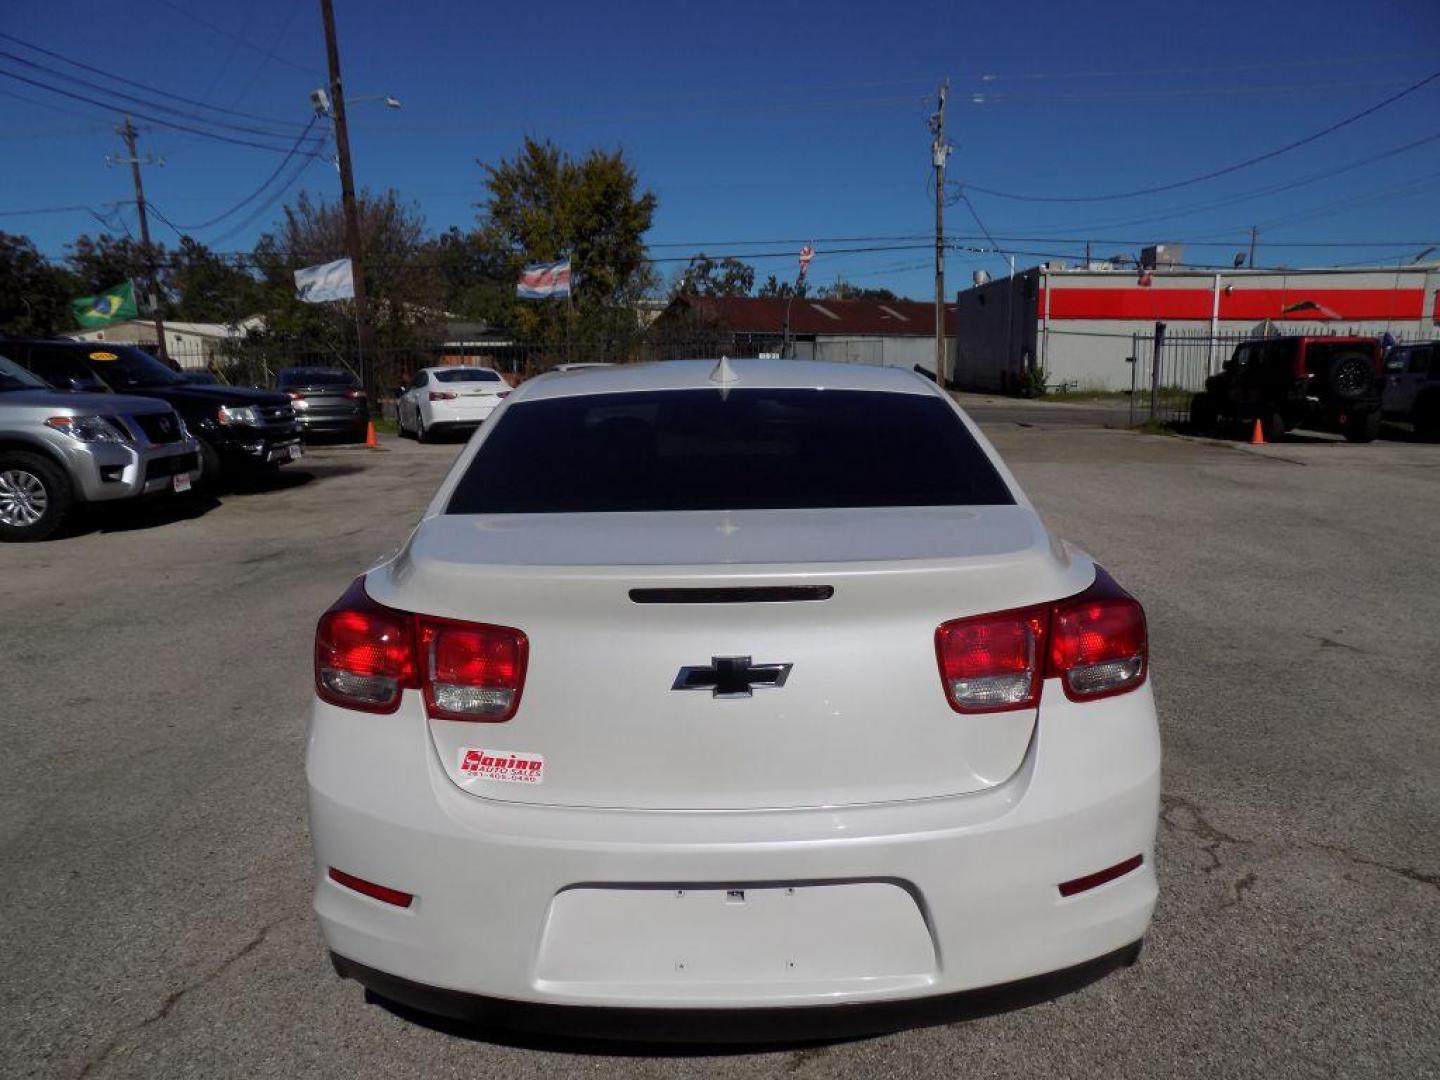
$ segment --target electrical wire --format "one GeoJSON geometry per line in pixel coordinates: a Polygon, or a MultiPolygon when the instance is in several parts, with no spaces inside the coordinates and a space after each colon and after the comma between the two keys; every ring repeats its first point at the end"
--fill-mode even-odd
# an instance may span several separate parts
{"type": "MultiPolygon", "coordinates": [[[[157,3],[196,23],[224,37],[238,41],[247,48],[258,51],[263,51],[262,47],[256,45],[241,35],[199,16],[170,0],[153,0],[157,3]]],[[[296,70],[313,76],[321,73],[315,68],[308,67],[281,55],[276,54],[272,58],[296,70]]]]}
{"type": "Polygon", "coordinates": [[[256,189],[243,199],[223,212],[203,222],[178,226],[178,228],[187,231],[200,231],[215,225],[239,211],[259,197],[289,164],[299,151],[301,145],[320,117],[314,116],[296,140],[290,151],[256,189]]]}
{"type": "Polygon", "coordinates": [[[1087,196],[1050,196],[1022,194],[968,184],[961,185],[972,191],[1010,200],[1049,203],[1075,203],[1109,201],[1131,198],[1175,190],[1230,174],[1282,155],[1300,147],[1307,145],[1359,121],[1416,92],[1440,78],[1440,71],[1436,71],[1379,102],[1295,141],[1239,162],[1183,180],[1129,191],[1087,196]]]}
{"type": "MultiPolygon", "coordinates": [[[[159,126],[190,133],[217,141],[284,154],[288,152],[286,147],[226,135],[159,117],[134,109],[127,109],[130,113],[159,126]]],[[[78,93],[49,85],[13,72],[0,71],[0,76],[22,82],[44,90],[100,107],[109,111],[115,108],[112,104],[78,93]]],[[[307,151],[308,156],[315,157],[320,155],[307,151]]]]}
{"type": "Polygon", "coordinates": [[[107,71],[97,71],[93,63],[84,63],[74,60],[52,50],[33,44],[8,33],[0,32],[0,38],[11,42],[93,75],[99,75],[107,79],[193,106],[223,114],[270,124],[291,129],[296,126],[293,122],[218,106],[205,101],[161,89],[139,81],[107,71]]]}
{"type": "Polygon", "coordinates": [[[33,69],[53,78],[58,78],[94,91],[139,104],[151,109],[175,115],[186,119],[245,134],[273,137],[289,136],[299,125],[291,125],[284,131],[257,127],[208,117],[188,110],[103,85],[24,58],[0,48],[0,57],[33,69]]]}

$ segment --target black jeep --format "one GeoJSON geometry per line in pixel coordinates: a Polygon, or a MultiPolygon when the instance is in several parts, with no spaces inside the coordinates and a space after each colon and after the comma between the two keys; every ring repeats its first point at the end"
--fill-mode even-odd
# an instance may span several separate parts
{"type": "Polygon", "coordinates": [[[1205,391],[1195,395],[1190,407],[1192,426],[1199,432],[1213,431],[1221,420],[1261,423],[1267,441],[1275,441],[1295,427],[1337,431],[1353,442],[1372,442],[1379,433],[1384,382],[1382,346],[1378,338],[1295,336],[1259,339],[1240,344],[1218,374],[1208,377],[1205,391]]]}

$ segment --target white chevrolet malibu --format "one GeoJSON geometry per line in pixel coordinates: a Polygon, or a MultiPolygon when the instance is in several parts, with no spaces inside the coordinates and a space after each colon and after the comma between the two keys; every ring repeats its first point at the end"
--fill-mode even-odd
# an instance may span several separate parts
{"type": "Polygon", "coordinates": [[[518,388],[459,456],[406,544],[353,584],[318,623],[307,769],[317,879],[313,903],[337,970],[388,999],[451,1016],[525,1025],[562,1017],[566,1031],[631,1036],[635,1017],[684,1018],[783,1015],[786,1035],[824,1013],[883,1017],[876,1026],[901,1026],[931,1000],[1047,974],[1134,960],[1152,914],[1160,752],[1142,608],[1085,554],[1052,537],[984,435],[935,385],[900,369],[784,361],[683,361],[546,375],[518,388]]]}

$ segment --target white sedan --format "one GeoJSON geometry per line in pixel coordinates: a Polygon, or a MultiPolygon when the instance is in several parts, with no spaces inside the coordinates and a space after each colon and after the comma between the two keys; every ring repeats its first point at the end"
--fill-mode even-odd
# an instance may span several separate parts
{"type": "Polygon", "coordinates": [[[352,583],[318,624],[307,767],[317,915],[337,970],[386,998],[454,1017],[612,1037],[684,1037],[702,1017],[739,1017],[739,1035],[798,1037],[837,1018],[848,1031],[905,1026],[956,994],[1049,973],[1099,972],[1136,959],[1157,898],[1154,853],[1160,783],[1160,750],[1143,609],[1085,554],[1054,539],[982,433],[934,384],[901,369],[763,360],[631,365],[534,380],[517,389],[458,457],[405,546],[352,583]]]}
{"type": "Polygon", "coordinates": [[[511,389],[498,372],[486,367],[465,366],[461,367],[432,367],[421,369],[397,401],[397,426],[401,435],[412,434],[422,442],[443,431],[474,428],[484,422],[511,389]]]}

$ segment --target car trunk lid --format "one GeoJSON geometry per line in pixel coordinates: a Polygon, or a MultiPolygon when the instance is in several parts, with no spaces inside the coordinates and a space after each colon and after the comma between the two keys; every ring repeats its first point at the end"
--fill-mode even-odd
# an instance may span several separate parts
{"type": "Polygon", "coordinates": [[[399,556],[367,577],[366,588],[382,604],[430,615],[518,628],[529,637],[528,670],[518,713],[504,724],[428,720],[438,759],[452,781],[477,797],[553,805],[658,809],[734,809],[851,804],[960,794],[999,784],[1020,767],[1036,721],[1034,708],[977,715],[957,715],[945,700],[935,660],[935,629],[948,619],[1034,604],[1082,591],[1093,576],[1092,566],[1053,544],[1033,509],[1011,506],[592,514],[444,515],[428,519],[399,556]],[[486,758],[526,769],[475,769],[486,758]]]}

